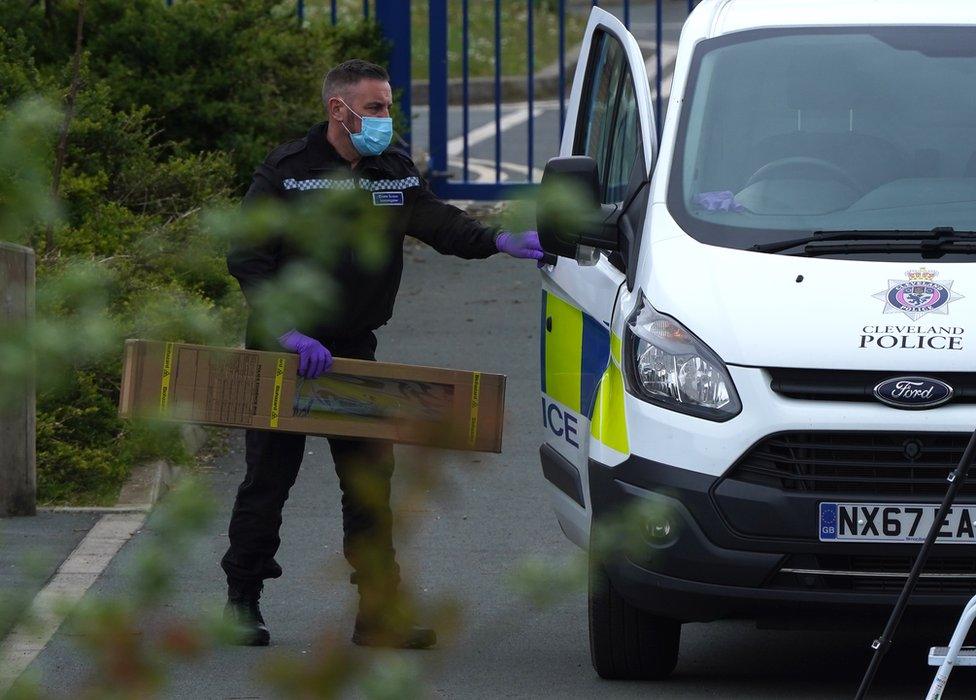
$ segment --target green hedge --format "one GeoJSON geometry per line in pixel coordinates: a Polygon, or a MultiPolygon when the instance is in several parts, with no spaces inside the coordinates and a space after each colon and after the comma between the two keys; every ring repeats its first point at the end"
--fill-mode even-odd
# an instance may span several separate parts
{"type": "MultiPolygon", "coordinates": [[[[326,70],[338,60],[357,57],[384,63],[388,53],[374,23],[344,22],[333,28],[324,20],[299,29],[294,13],[294,3],[271,0],[182,0],[167,8],[162,0],[100,0],[88,3],[84,40],[92,76],[104,82],[112,109],[127,111],[145,106],[168,145],[177,144],[188,152],[219,151],[227,154],[234,165],[238,187],[247,181],[254,165],[276,144],[302,133],[321,116],[319,83],[326,70]]],[[[63,74],[74,50],[77,2],[59,1],[52,21],[45,18],[44,12],[24,1],[0,3],[0,25],[10,33],[22,32],[29,46],[36,47],[35,59],[39,66],[63,74]]]]}
{"type": "MultiPolygon", "coordinates": [[[[335,28],[324,22],[298,27],[291,6],[266,0],[184,0],[167,9],[161,0],[102,0],[88,3],[80,88],[68,133],[67,154],[61,179],[62,220],[51,230],[37,228],[30,239],[38,254],[38,313],[40,319],[73,319],[86,302],[69,293],[79,260],[93,266],[111,319],[126,336],[195,341],[215,338],[207,324],[217,320],[220,339],[233,344],[240,338],[244,310],[237,284],[226,272],[221,244],[204,230],[199,213],[206,208],[231,204],[247,185],[253,168],[275,144],[303,134],[322,115],[318,89],[324,72],[337,61],[356,56],[383,62],[386,50],[373,24],[349,22],[335,28]],[[174,322],[172,306],[176,302],[185,313],[174,322]]],[[[91,321],[65,340],[62,352],[71,369],[59,382],[41,380],[38,399],[38,498],[43,502],[111,502],[132,463],[156,456],[183,457],[172,433],[135,429],[116,418],[121,347],[106,360],[71,363],[73,342],[98,343],[91,321]]],[[[45,15],[45,4],[24,1],[0,3],[0,119],[21,99],[38,93],[63,104],[69,91],[78,5],[67,0],[50,4],[54,14],[45,15]]]]}

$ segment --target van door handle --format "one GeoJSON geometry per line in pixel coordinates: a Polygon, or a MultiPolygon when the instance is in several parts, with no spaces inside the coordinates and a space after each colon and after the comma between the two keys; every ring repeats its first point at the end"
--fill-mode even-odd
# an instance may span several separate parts
{"type": "Polygon", "coordinates": [[[551,332],[552,330],[552,318],[551,316],[546,318],[546,330],[547,332],[551,332]]]}

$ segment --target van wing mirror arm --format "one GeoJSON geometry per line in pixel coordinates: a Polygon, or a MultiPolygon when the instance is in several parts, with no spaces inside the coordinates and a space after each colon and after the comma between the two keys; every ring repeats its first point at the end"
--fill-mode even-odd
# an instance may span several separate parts
{"type": "Polygon", "coordinates": [[[593,225],[579,235],[579,244],[603,250],[617,250],[619,246],[619,222],[625,208],[617,204],[602,204],[599,211],[599,215],[593,225]]]}

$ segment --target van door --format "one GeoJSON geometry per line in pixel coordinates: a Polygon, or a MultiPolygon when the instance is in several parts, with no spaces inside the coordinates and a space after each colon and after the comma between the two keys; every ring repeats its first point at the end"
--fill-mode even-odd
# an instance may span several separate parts
{"type": "MultiPolygon", "coordinates": [[[[569,538],[581,547],[587,546],[590,518],[587,466],[590,449],[590,427],[598,387],[610,361],[612,317],[618,292],[626,281],[627,268],[637,263],[618,253],[600,252],[596,264],[584,265],[565,257],[542,269],[542,405],[544,436],[541,450],[543,469],[561,526],[569,538]]],[[[646,189],[656,150],[656,135],[648,77],[638,43],[619,20],[601,8],[593,8],[584,38],[567,111],[559,156],[584,155],[594,158],[598,164],[603,203],[622,205],[633,200],[638,187],[646,189]]],[[[633,223],[638,229],[644,225],[642,221],[633,223]]]]}

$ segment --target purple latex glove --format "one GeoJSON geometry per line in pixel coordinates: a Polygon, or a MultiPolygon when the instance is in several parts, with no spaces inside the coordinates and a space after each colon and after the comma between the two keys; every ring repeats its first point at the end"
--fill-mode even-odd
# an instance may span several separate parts
{"type": "Polygon", "coordinates": [[[504,231],[497,236],[495,241],[498,251],[517,258],[540,260],[544,257],[544,252],[540,244],[537,231],[529,230],[521,233],[515,233],[504,231]]]}
{"type": "Polygon", "coordinates": [[[333,357],[329,350],[318,341],[295,330],[291,330],[278,338],[279,343],[284,349],[298,354],[300,359],[299,374],[307,379],[313,379],[328,371],[333,363],[333,357]]]}
{"type": "Polygon", "coordinates": [[[740,213],[747,210],[744,206],[736,202],[734,193],[730,191],[717,191],[715,192],[707,192],[696,195],[694,201],[696,205],[707,211],[719,211],[740,213]]]}

